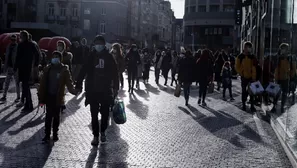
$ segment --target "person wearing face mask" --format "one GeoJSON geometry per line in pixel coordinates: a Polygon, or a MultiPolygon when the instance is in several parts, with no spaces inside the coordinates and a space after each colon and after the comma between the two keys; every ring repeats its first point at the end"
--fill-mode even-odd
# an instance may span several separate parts
{"type": "Polygon", "coordinates": [[[294,78],[296,74],[296,63],[291,60],[292,58],[288,56],[289,54],[289,44],[285,43],[282,43],[279,48],[277,64],[274,75],[276,83],[279,84],[282,92],[280,96],[279,94],[274,100],[274,106],[271,112],[276,112],[276,108],[278,100],[278,99],[281,95],[281,111],[283,114],[284,110],[284,107],[286,103],[287,99],[287,95],[289,92],[289,88],[291,80],[294,79],[294,78]]]}
{"type": "MultiPolygon", "coordinates": [[[[64,41],[61,40],[57,42],[57,51],[61,52],[62,54],[62,62],[63,64],[68,66],[71,73],[72,72],[73,72],[72,62],[73,56],[71,52],[67,52],[66,49],[66,45],[64,41]]],[[[74,80],[75,79],[74,77],[76,76],[73,76],[74,80]]]]}
{"type": "Polygon", "coordinates": [[[20,100],[20,84],[18,80],[18,73],[14,71],[14,69],[16,58],[18,44],[17,43],[17,36],[14,34],[10,36],[11,43],[7,46],[6,51],[5,58],[4,69],[6,73],[6,78],[4,84],[4,89],[3,96],[0,100],[1,101],[6,101],[6,98],[10,83],[12,79],[13,77],[15,81],[15,82],[17,97],[15,101],[15,102],[19,102],[20,100]]]}
{"type": "Polygon", "coordinates": [[[125,60],[122,52],[122,48],[120,44],[118,43],[116,43],[112,45],[112,48],[111,53],[114,57],[117,63],[120,83],[121,84],[121,88],[125,87],[124,86],[124,82],[123,73],[125,70],[125,60]]]}
{"type": "Polygon", "coordinates": [[[42,107],[46,105],[45,128],[45,135],[42,141],[47,142],[50,140],[51,128],[53,128],[53,141],[59,141],[58,134],[59,127],[60,121],[60,107],[64,104],[65,88],[66,85],[70,93],[74,95],[78,94],[78,90],[75,90],[74,87],[68,66],[61,63],[62,58],[62,54],[58,51],[54,51],[52,55],[51,63],[44,69],[44,74],[41,80],[38,92],[39,105],[42,107]]]}
{"type": "MultiPolygon", "coordinates": [[[[241,77],[242,95],[242,108],[245,112],[246,110],[246,103],[248,95],[248,85],[256,80],[256,67],[255,62],[257,62],[256,56],[252,54],[252,48],[253,46],[251,42],[247,42],[244,44],[244,48],[243,53],[237,56],[235,64],[235,68],[237,72],[241,77]]],[[[250,96],[251,107],[251,111],[254,112],[256,111],[254,104],[253,96],[250,96]]]]}
{"type": "Polygon", "coordinates": [[[86,96],[85,104],[86,106],[90,104],[90,108],[92,121],[92,129],[94,138],[91,143],[94,146],[98,146],[99,142],[99,131],[100,133],[100,138],[101,142],[106,142],[107,138],[105,133],[108,126],[109,117],[109,113],[112,105],[113,105],[118,93],[119,87],[119,72],[117,64],[115,59],[106,48],[106,43],[104,37],[100,35],[97,35],[94,40],[94,47],[87,58],[87,60],[84,64],[78,76],[76,86],[77,89],[82,90],[82,83],[86,76],[85,85],[85,98],[86,96]],[[100,111],[101,117],[101,130],[99,130],[98,111],[100,111]]]}
{"type": "Polygon", "coordinates": [[[132,44],[132,45],[128,53],[127,54],[126,58],[125,58],[128,65],[128,76],[129,92],[133,94],[135,81],[137,77],[137,75],[138,65],[141,64],[140,56],[137,48],[136,44],[132,44]]]}
{"type": "Polygon", "coordinates": [[[143,79],[145,84],[147,84],[149,80],[149,74],[152,61],[151,56],[149,53],[148,49],[146,48],[143,50],[144,54],[143,62],[144,66],[143,79]]]}
{"type": "Polygon", "coordinates": [[[22,93],[24,97],[25,103],[25,107],[21,110],[24,112],[29,112],[33,111],[33,105],[30,88],[29,85],[30,77],[32,73],[32,64],[33,66],[33,70],[34,68],[38,69],[39,61],[41,54],[39,50],[34,43],[30,42],[29,39],[29,33],[26,31],[21,31],[20,34],[20,43],[18,44],[16,58],[14,68],[14,72],[18,72],[19,77],[19,81],[22,82],[22,93]]]}

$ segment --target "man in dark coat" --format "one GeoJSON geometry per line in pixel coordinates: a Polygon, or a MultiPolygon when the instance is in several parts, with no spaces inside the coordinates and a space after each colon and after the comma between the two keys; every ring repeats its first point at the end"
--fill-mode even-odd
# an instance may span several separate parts
{"type": "Polygon", "coordinates": [[[126,63],[128,64],[128,69],[127,67],[128,73],[128,77],[129,89],[129,93],[130,91],[133,95],[134,85],[135,81],[137,77],[137,70],[138,66],[141,62],[140,61],[140,57],[136,44],[132,44],[132,45],[125,59],[126,59],[126,63]]]}
{"type": "Polygon", "coordinates": [[[22,90],[25,100],[25,105],[22,111],[27,112],[29,112],[33,110],[33,106],[30,89],[29,85],[29,81],[32,73],[32,66],[34,65],[33,69],[37,68],[39,64],[40,52],[38,48],[36,46],[32,41],[29,41],[29,33],[26,31],[21,31],[20,34],[20,42],[17,49],[17,53],[15,65],[14,70],[17,71],[18,69],[19,77],[19,81],[22,82],[22,90]]]}
{"type": "Polygon", "coordinates": [[[100,106],[101,120],[101,142],[106,142],[106,137],[105,132],[107,128],[108,124],[109,114],[110,108],[114,102],[114,100],[117,95],[119,89],[119,85],[118,70],[116,62],[113,56],[109,52],[105,45],[107,45],[103,36],[97,35],[94,41],[94,49],[90,53],[87,60],[83,66],[78,76],[76,88],[82,91],[82,82],[86,75],[85,87],[86,91],[86,100],[85,105],[90,104],[90,108],[92,121],[92,127],[94,138],[91,144],[95,146],[99,145],[99,132],[98,111],[100,106]]]}

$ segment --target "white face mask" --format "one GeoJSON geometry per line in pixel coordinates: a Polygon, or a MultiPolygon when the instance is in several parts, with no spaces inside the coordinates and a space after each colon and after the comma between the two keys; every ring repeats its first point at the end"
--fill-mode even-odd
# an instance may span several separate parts
{"type": "Polygon", "coordinates": [[[114,49],[113,48],[111,52],[114,54],[116,54],[118,52],[114,49]]]}
{"type": "Polygon", "coordinates": [[[104,48],[104,45],[95,45],[94,47],[97,52],[101,52],[104,48]]]}

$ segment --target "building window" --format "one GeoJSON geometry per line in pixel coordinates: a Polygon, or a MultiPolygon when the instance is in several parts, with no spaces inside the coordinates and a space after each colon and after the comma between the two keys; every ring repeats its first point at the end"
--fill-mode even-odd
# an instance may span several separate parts
{"type": "Polygon", "coordinates": [[[223,11],[226,12],[234,12],[234,6],[232,5],[224,5],[223,7],[223,11]]]}
{"type": "Polygon", "coordinates": [[[218,34],[218,29],[216,28],[214,28],[214,33],[215,35],[218,34]]]}
{"type": "Polygon", "coordinates": [[[222,28],[218,28],[218,34],[221,35],[222,33],[222,28]]]}
{"type": "Polygon", "coordinates": [[[102,8],[101,11],[101,15],[106,15],[106,8],[102,8]]]}
{"type": "Polygon", "coordinates": [[[205,35],[208,35],[208,28],[205,28],[205,35]]]}
{"type": "Polygon", "coordinates": [[[196,6],[190,6],[190,11],[191,13],[196,12],[196,6]]]}
{"type": "Polygon", "coordinates": [[[84,30],[90,30],[90,20],[84,20],[84,30]]]}
{"type": "Polygon", "coordinates": [[[60,16],[66,16],[66,7],[65,6],[61,6],[60,11],[60,16]]]}
{"type": "Polygon", "coordinates": [[[204,5],[199,5],[198,10],[198,12],[206,12],[206,6],[204,5]]]}
{"type": "Polygon", "coordinates": [[[85,10],[84,8],[84,14],[87,14],[85,15],[91,14],[91,9],[90,8],[86,8],[85,10]]]}
{"type": "Polygon", "coordinates": [[[210,28],[209,31],[209,35],[212,35],[213,33],[213,28],[210,28]]]}
{"type": "Polygon", "coordinates": [[[54,8],[54,4],[48,4],[48,15],[50,16],[54,16],[55,11],[54,8]]]}
{"type": "Polygon", "coordinates": [[[101,34],[105,34],[106,32],[106,25],[105,21],[104,21],[100,23],[100,32],[101,34]]]}
{"type": "Polygon", "coordinates": [[[209,10],[211,12],[219,12],[220,11],[219,6],[220,5],[210,5],[209,10]]]}
{"type": "Polygon", "coordinates": [[[72,16],[76,16],[77,18],[78,14],[78,7],[76,6],[72,8],[72,16]]]}

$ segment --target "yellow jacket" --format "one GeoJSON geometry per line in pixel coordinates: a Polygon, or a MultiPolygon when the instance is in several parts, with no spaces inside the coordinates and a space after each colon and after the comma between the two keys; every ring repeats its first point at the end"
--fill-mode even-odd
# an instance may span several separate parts
{"type": "Polygon", "coordinates": [[[287,58],[282,58],[284,59],[279,59],[279,61],[275,71],[275,80],[285,80],[294,79],[296,75],[296,62],[294,61],[293,60],[291,64],[291,61],[287,58]]]}
{"type": "Polygon", "coordinates": [[[248,56],[243,54],[238,55],[236,59],[235,65],[235,69],[240,76],[245,78],[248,79],[256,80],[256,67],[255,65],[256,57],[253,55],[248,56]]]}

